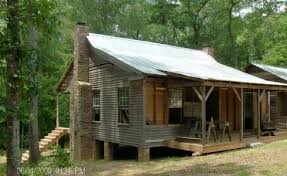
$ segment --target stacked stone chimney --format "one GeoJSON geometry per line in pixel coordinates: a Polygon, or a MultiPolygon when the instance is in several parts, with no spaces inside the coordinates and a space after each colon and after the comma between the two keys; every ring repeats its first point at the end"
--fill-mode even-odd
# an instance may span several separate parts
{"type": "Polygon", "coordinates": [[[202,51],[213,57],[214,57],[214,49],[211,47],[205,47],[201,49],[202,51]]]}
{"type": "Polygon", "coordinates": [[[72,87],[70,97],[70,142],[71,156],[72,160],[83,160],[92,159],[93,153],[93,143],[91,123],[92,123],[92,87],[89,81],[89,54],[90,56],[89,44],[86,37],[88,34],[88,29],[84,23],[78,23],[75,29],[74,38],[73,68],[73,72],[72,87]]]}

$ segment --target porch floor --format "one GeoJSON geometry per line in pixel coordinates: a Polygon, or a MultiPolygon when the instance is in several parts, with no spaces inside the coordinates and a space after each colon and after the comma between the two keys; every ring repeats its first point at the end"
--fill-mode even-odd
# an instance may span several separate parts
{"type": "Polygon", "coordinates": [[[200,139],[195,138],[179,137],[175,139],[171,140],[165,142],[165,146],[171,148],[195,152],[202,154],[211,153],[229,150],[236,149],[244,148],[250,146],[250,144],[255,143],[269,143],[281,140],[287,139],[287,130],[280,130],[282,131],[274,132],[275,136],[262,136],[258,139],[255,135],[253,136],[244,137],[244,140],[241,142],[239,139],[239,133],[233,133],[232,136],[232,140],[231,142],[224,140],[223,142],[219,141],[217,143],[213,142],[210,142],[214,140],[211,136],[209,144],[208,142],[204,147],[200,139]]]}

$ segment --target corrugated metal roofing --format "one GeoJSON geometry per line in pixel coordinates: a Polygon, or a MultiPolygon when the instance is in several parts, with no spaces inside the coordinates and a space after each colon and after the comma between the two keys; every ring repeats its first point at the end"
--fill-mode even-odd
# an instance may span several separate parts
{"type": "Polygon", "coordinates": [[[95,50],[95,52],[100,51],[104,52],[112,56],[116,60],[132,68],[145,74],[154,75],[165,76],[169,73],[172,73],[188,77],[201,79],[204,80],[210,80],[227,81],[244,83],[272,85],[284,85],[284,84],[268,81],[251,75],[219,63],[209,55],[199,50],[190,49],[155,43],[130,39],[108,36],[90,33],[88,37],[87,37],[90,43],[95,50]]]}
{"type": "Polygon", "coordinates": [[[264,70],[273,74],[287,81],[287,68],[278,67],[267,65],[252,63],[251,64],[253,65],[264,70]]]}

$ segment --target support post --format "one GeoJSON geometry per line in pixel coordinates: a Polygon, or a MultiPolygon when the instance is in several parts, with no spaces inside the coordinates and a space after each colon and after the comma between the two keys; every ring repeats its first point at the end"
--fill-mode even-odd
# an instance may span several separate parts
{"type": "Polygon", "coordinates": [[[268,120],[269,124],[271,121],[271,99],[270,95],[271,97],[270,92],[269,90],[267,94],[268,98],[268,120]]]}
{"type": "Polygon", "coordinates": [[[56,99],[56,127],[59,127],[59,94],[57,94],[56,99]]]}
{"type": "Polygon", "coordinates": [[[241,126],[240,124],[240,141],[243,142],[244,132],[244,91],[242,87],[241,90],[241,103],[240,101],[241,105],[241,114],[240,118],[241,116],[240,122],[241,126]]]}
{"type": "Polygon", "coordinates": [[[260,120],[261,113],[260,115],[261,112],[260,111],[261,103],[260,98],[261,94],[260,93],[260,89],[258,89],[257,94],[257,137],[259,140],[261,131],[260,127],[260,123],[261,119],[260,120]]]}
{"type": "Polygon", "coordinates": [[[102,144],[103,145],[101,141],[97,140],[95,140],[94,145],[94,153],[93,151],[94,155],[94,158],[93,156],[94,160],[102,159],[100,158],[103,156],[101,152],[102,152],[102,146],[103,148],[102,144]]]}
{"type": "Polygon", "coordinates": [[[138,161],[149,161],[150,159],[150,148],[144,147],[138,147],[138,161]]]}
{"type": "Polygon", "coordinates": [[[107,160],[112,160],[113,158],[114,153],[113,148],[114,150],[113,145],[113,143],[109,142],[104,142],[104,159],[107,160]]]}
{"type": "Polygon", "coordinates": [[[206,144],[206,88],[204,85],[202,88],[202,101],[201,99],[202,107],[202,140],[204,147],[206,144]]]}

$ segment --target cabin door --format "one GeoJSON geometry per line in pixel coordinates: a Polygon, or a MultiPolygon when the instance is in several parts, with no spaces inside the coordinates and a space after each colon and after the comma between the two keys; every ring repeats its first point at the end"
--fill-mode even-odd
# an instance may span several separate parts
{"type": "Polygon", "coordinates": [[[156,88],[155,93],[155,104],[156,108],[155,110],[155,114],[156,120],[155,118],[156,124],[166,124],[166,114],[167,104],[166,106],[167,100],[167,92],[166,88],[156,88]]]}
{"type": "Polygon", "coordinates": [[[253,106],[254,108],[253,103],[253,93],[251,92],[245,92],[244,95],[244,129],[248,130],[253,129],[253,119],[254,111],[253,106]]]}

